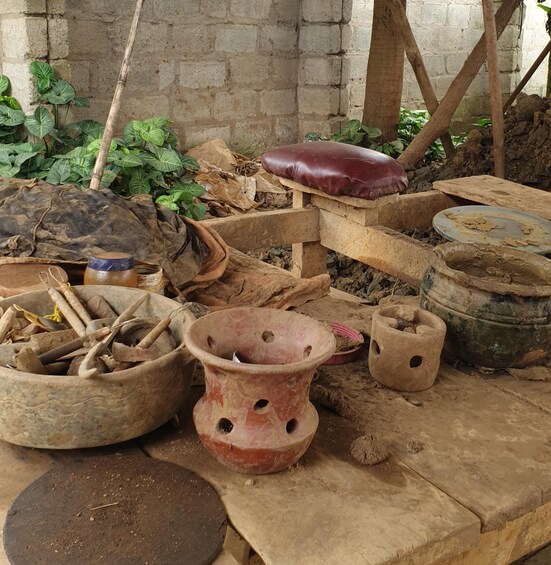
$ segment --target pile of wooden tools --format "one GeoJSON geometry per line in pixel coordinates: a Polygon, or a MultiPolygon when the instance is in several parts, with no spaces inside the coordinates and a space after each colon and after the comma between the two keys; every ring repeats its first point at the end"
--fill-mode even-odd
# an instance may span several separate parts
{"type": "Polygon", "coordinates": [[[120,371],[148,361],[154,360],[174,350],[178,346],[169,328],[172,318],[182,307],[175,309],[171,316],[161,320],[153,317],[136,317],[135,312],[148,301],[149,293],[145,292],[140,298],[118,314],[104,297],[98,295],[83,304],[74,288],[68,285],[60,270],[54,267],[41,275],[41,279],[55,308],[53,316],[39,316],[22,308],[15,304],[0,312],[0,366],[25,372],[49,375],[77,375],[83,378],[92,378],[102,374],[120,371]]]}

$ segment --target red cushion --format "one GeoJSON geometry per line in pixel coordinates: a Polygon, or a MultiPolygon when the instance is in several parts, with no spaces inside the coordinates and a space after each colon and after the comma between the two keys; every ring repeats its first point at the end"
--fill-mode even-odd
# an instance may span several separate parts
{"type": "Polygon", "coordinates": [[[293,180],[306,186],[319,189],[328,194],[335,195],[347,195],[372,200],[382,196],[398,193],[404,190],[408,183],[406,174],[402,166],[392,158],[382,153],[365,148],[337,142],[319,141],[302,143],[277,148],[266,152],[262,157],[262,165],[268,171],[278,176],[293,180]]]}

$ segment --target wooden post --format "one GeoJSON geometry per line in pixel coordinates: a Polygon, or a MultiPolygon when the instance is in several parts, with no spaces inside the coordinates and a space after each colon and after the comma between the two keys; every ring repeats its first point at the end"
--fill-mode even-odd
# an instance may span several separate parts
{"type": "MultiPolygon", "coordinates": [[[[427,123],[397,160],[407,169],[412,167],[421,160],[431,143],[442,135],[448,128],[454,113],[469,86],[478,72],[485,59],[485,38],[483,34],[468,57],[464,65],[450,86],[435,112],[427,123]]],[[[496,35],[498,38],[505,28],[513,13],[518,7],[522,0],[504,0],[497,12],[495,17],[496,35]]]]}
{"type": "Polygon", "coordinates": [[[504,131],[503,104],[499,71],[499,67],[496,28],[493,7],[493,0],[482,0],[483,14],[484,21],[489,78],[492,118],[493,151],[494,163],[494,176],[505,179],[504,131]]]}
{"type": "Polygon", "coordinates": [[[116,87],[112,101],[97,159],[96,160],[90,184],[90,188],[96,190],[100,188],[101,180],[107,159],[110,145],[114,132],[115,124],[119,111],[122,98],[122,94],[126,83],[139,20],[143,6],[144,0],[137,0],[133,18],[121,67],[116,87]]]}
{"type": "MultiPolygon", "coordinates": [[[[431,83],[422,57],[409,22],[403,5],[400,0],[390,0],[389,5],[390,8],[399,30],[404,44],[406,55],[412,67],[422,94],[428,112],[432,115],[438,107],[439,103],[431,83]]],[[[448,158],[452,156],[455,150],[451,136],[449,132],[445,132],[441,137],[443,147],[448,158]]]]}
{"type": "MultiPolygon", "coordinates": [[[[310,278],[327,272],[327,249],[318,242],[320,241],[303,243],[292,244],[292,264],[291,273],[298,278],[310,278]]],[[[293,188],[293,208],[303,208],[310,203],[311,195],[293,188]]]]}
{"type": "Polygon", "coordinates": [[[526,73],[503,106],[503,111],[506,112],[507,110],[515,100],[524,87],[539,67],[543,61],[551,51],[551,39],[544,48],[533,64],[530,68],[526,73]]]}

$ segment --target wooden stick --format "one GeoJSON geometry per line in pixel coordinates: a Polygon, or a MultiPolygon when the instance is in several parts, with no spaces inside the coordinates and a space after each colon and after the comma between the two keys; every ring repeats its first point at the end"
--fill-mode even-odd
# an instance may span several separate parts
{"type": "Polygon", "coordinates": [[[69,286],[65,280],[61,276],[62,270],[57,266],[55,267],[50,267],[48,271],[50,275],[57,284],[67,301],[69,303],[85,325],[92,321],[92,318],[80,301],[75,290],[69,286]],[[57,268],[57,275],[54,273],[57,268]]]}
{"type": "Polygon", "coordinates": [[[485,30],[487,59],[488,65],[492,114],[493,155],[494,159],[494,176],[505,179],[504,131],[503,101],[502,99],[497,43],[497,37],[493,6],[493,0],[482,0],[483,13],[485,30]]]}
{"type": "Polygon", "coordinates": [[[115,123],[118,116],[124,88],[126,84],[130,63],[132,53],[135,41],[137,29],[144,1],[145,0],[137,0],[132,23],[116,87],[106,124],[91,180],[90,188],[97,191],[100,187],[101,180],[107,159],[110,145],[114,132],[115,123]]]}
{"type": "Polygon", "coordinates": [[[39,374],[48,374],[44,366],[40,361],[34,350],[30,347],[26,347],[14,355],[14,362],[17,370],[30,373],[39,374]]]}
{"type": "Polygon", "coordinates": [[[160,336],[169,326],[171,322],[171,318],[165,318],[158,323],[137,345],[136,347],[143,349],[149,348],[160,336]]]}
{"type": "Polygon", "coordinates": [[[50,363],[82,347],[87,340],[93,341],[97,339],[101,339],[111,333],[112,329],[109,327],[104,327],[90,334],[78,338],[63,344],[39,355],[39,360],[45,365],[50,363]]]}
{"type": "MultiPolygon", "coordinates": [[[[400,0],[390,0],[389,6],[402,38],[407,58],[410,63],[415,75],[425,103],[428,112],[432,115],[438,107],[439,103],[429,78],[428,73],[409,22],[407,16],[405,8],[400,0]]],[[[440,138],[447,157],[451,157],[455,153],[455,148],[450,133],[446,131],[440,138]]]]}
{"type": "Polygon", "coordinates": [[[67,321],[79,336],[86,336],[86,328],[78,316],[59,291],[50,286],[47,291],[52,301],[59,309],[67,321]]]}
{"type": "Polygon", "coordinates": [[[551,51],[551,40],[550,40],[539,55],[525,75],[520,81],[515,89],[503,106],[503,111],[506,112],[507,110],[515,100],[524,87],[547,56],[551,51]]]}
{"type": "MultiPolygon", "coordinates": [[[[455,78],[442,99],[436,111],[431,117],[429,121],[417,135],[397,160],[407,169],[411,168],[422,159],[431,143],[441,136],[448,128],[454,113],[485,59],[485,39],[484,34],[477,43],[468,57],[463,67],[455,78]]],[[[496,33],[499,38],[513,14],[520,4],[521,0],[504,0],[497,12],[495,17],[496,33]]]]}
{"type": "Polygon", "coordinates": [[[16,318],[17,312],[14,307],[9,307],[4,313],[0,319],[0,343],[2,343],[8,333],[11,329],[16,318]]]}

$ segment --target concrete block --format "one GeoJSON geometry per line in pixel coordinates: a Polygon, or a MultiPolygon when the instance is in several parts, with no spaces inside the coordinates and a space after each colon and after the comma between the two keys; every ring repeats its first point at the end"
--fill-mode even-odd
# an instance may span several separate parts
{"type": "Polygon", "coordinates": [[[342,0],[342,10],[341,23],[348,23],[352,20],[354,0],[342,0]]]}
{"type": "Polygon", "coordinates": [[[264,25],[260,27],[260,33],[259,42],[260,50],[265,52],[282,51],[295,51],[296,49],[298,37],[297,31],[294,26],[285,26],[281,25],[264,25]]]}
{"type": "Polygon", "coordinates": [[[44,58],[48,55],[47,26],[46,19],[37,17],[26,17],[24,18],[4,18],[1,22],[1,33],[3,45],[3,57],[6,59],[22,60],[44,58]]]}
{"type": "Polygon", "coordinates": [[[368,57],[364,54],[358,54],[356,55],[344,56],[342,62],[342,83],[345,84],[353,80],[361,80],[365,79],[367,71],[367,63],[368,57]]]}
{"type": "Polygon", "coordinates": [[[215,39],[215,33],[216,25],[211,25],[198,24],[196,25],[181,25],[173,27],[171,40],[169,46],[169,48],[178,54],[185,55],[205,54],[214,51],[215,39]]]}
{"type": "Polygon", "coordinates": [[[186,150],[201,143],[217,138],[222,138],[227,144],[230,139],[230,126],[199,126],[197,127],[188,127],[183,130],[179,129],[177,130],[181,141],[182,139],[186,150]]]}
{"type": "Polygon", "coordinates": [[[260,109],[261,113],[269,116],[276,115],[287,115],[296,113],[297,108],[296,89],[288,89],[286,90],[267,90],[260,92],[260,109]]]}
{"type": "Polygon", "coordinates": [[[79,61],[71,65],[71,81],[78,95],[87,97],[91,95],[90,80],[90,62],[84,61],[79,61]]]}
{"type": "Polygon", "coordinates": [[[46,14],[46,0],[4,0],[1,5],[0,12],[3,14],[46,14]]]}
{"type": "Polygon", "coordinates": [[[173,85],[176,81],[176,61],[164,61],[158,64],[159,90],[163,90],[173,85]]]}
{"type": "Polygon", "coordinates": [[[477,5],[470,6],[469,24],[469,28],[483,30],[484,28],[483,17],[482,4],[478,3],[477,5]]]}
{"type": "Polygon", "coordinates": [[[301,62],[300,67],[299,84],[304,85],[338,85],[341,81],[341,58],[338,56],[329,56],[324,58],[318,57],[304,57],[301,62]]]}
{"type": "Polygon", "coordinates": [[[470,16],[470,9],[471,7],[463,5],[451,5],[451,4],[447,6],[447,22],[449,26],[453,27],[457,27],[461,28],[469,26],[470,16]]]}
{"type": "Polygon", "coordinates": [[[307,114],[328,115],[337,114],[339,110],[340,100],[339,88],[300,87],[298,87],[298,109],[301,114],[307,114]]]}
{"type": "Polygon", "coordinates": [[[72,71],[70,63],[64,59],[57,59],[59,60],[50,61],[50,63],[55,72],[56,76],[61,79],[65,80],[72,83],[72,71]]]}
{"type": "Polygon", "coordinates": [[[257,87],[269,80],[271,76],[271,56],[265,55],[249,54],[251,55],[237,55],[232,57],[229,62],[230,74],[229,83],[236,85],[256,85],[257,87]]]}
{"type": "MultiPolygon", "coordinates": [[[[165,54],[168,46],[168,32],[169,26],[165,23],[154,23],[142,21],[139,25],[136,36],[136,41],[133,55],[138,61],[141,54],[165,54]]],[[[130,20],[125,21],[116,21],[110,29],[109,37],[110,45],[116,52],[123,53],[126,47],[130,25],[130,20]]]]}
{"type": "Polygon", "coordinates": [[[455,76],[460,71],[464,64],[467,58],[468,54],[467,52],[457,52],[455,53],[450,53],[446,55],[446,72],[451,75],[455,76]]]}
{"type": "Polygon", "coordinates": [[[179,124],[194,125],[202,121],[204,123],[213,117],[214,102],[215,94],[208,91],[185,91],[178,94],[173,101],[173,112],[175,127],[179,124]]]}
{"type": "Polygon", "coordinates": [[[433,54],[435,55],[426,54],[423,58],[428,74],[430,78],[437,76],[441,76],[446,74],[446,58],[444,54],[433,54]]]}
{"type": "Polygon", "coordinates": [[[254,52],[257,48],[257,27],[252,25],[225,24],[217,27],[216,32],[215,49],[220,52],[235,53],[254,52]]]}
{"type": "Polygon", "coordinates": [[[284,145],[298,142],[298,118],[294,115],[293,117],[283,118],[277,118],[274,129],[275,141],[277,145],[284,145]]]}
{"type": "Polygon", "coordinates": [[[183,87],[195,89],[213,87],[220,87],[224,85],[227,73],[226,68],[226,63],[223,61],[213,61],[193,62],[189,61],[180,63],[180,83],[183,87]]]}
{"type": "MultiPolygon", "coordinates": [[[[365,99],[365,85],[364,81],[353,81],[348,85],[349,97],[349,109],[358,106],[363,108],[365,99]]],[[[346,113],[342,108],[340,113],[346,113]]]]}
{"type": "Polygon", "coordinates": [[[235,144],[249,148],[248,152],[260,155],[273,144],[273,120],[258,120],[240,121],[236,122],[233,128],[233,133],[232,137],[235,144]]]}
{"type": "Polygon", "coordinates": [[[438,99],[441,100],[448,90],[455,77],[447,75],[446,76],[436,77],[433,81],[435,92],[438,99]]]}
{"type": "Polygon", "coordinates": [[[231,0],[230,5],[230,16],[238,18],[243,18],[257,20],[266,20],[270,15],[271,9],[273,4],[272,0],[231,0]]]}
{"type": "Polygon", "coordinates": [[[300,11],[300,0],[274,0],[277,21],[281,23],[293,23],[298,22],[300,11]]]}
{"type": "Polygon", "coordinates": [[[372,22],[373,10],[373,0],[354,0],[352,5],[351,12],[351,21],[358,23],[363,23],[367,24],[372,22]]]}
{"type": "Polygon", "coordinates": [[[11,95],[17,99],[26,113],[31,109],[31,107],[38,99],[34,84],[34,79],[29,70],[27,62],[9,62],[4,60],[2,64],[2,72],[11,80],[11,95]]]}
{"type": "Polygon", "coordinates": [[[224,20],[227,16],[228,10],[227,0],[202,0],[201,7],[202,13],[213,18],[224,20]]]}
{"type": "Polygon", "coordinates": [[[445,24],[447,16],[447,7],[446,3],[428,3],[423,4],[421,16],[424,24],[429,25],[433,24],[441,26],[445,24]]]}
{"type": "Polygon", "coordinates": [[[51,18],[47,20],[49,52],[50,59],[63,59],[68,57],[69,51],[68,36],[69,38],[68,25],[67,20],[63,18],[51,18]]]}
{"type": "MultiPolygon", "coordinates": [[[[105,96],[112,96],[118,79],[119,69],[116,65],[107,65],[101,60],[95,60],[90,63],[90,88],[94,96],[102,97],[105,96]]],[[[133,67],[130,68],[129,82],[134,80],[133,77],[137,71],[132,71],[133,67]]],[[[81,62],[77,62],[74,66],[78,66],[81,62]]]]}
{"type": "Polygon", "coordinates": [[[342,18],[342,0],[326,0],[322,1],[318,0],[302,0],[302,17],[305,22],[340,22],[342,18]]]}
{"type": "Polygon", "coordinates": [[[170,2],[166,0],[147,0],[144,5],[150,4],[152,8],[153,19],[168,23],[172,23],[176,20],[183,21],[191,17],[199,15],[201,12],[201,0],[187,0],[184,2],[170,2]]]}
{"type": "Polygon", "coordinates": [[[66,8],[66,0],[48,0],[47,8],[47,12],[49,16],[55,15],[60,16],[64,15],[66,8]]]}
{"type": "Polygon", "coordinates": [[[319,119],[305,118],[299,115],[298,136],[298,140],[300,141],[304,140],[305,135],[309,133],[317,133],[325,136],[329,136],[333,133],[331,127],[331,123],[328,119],[324,119],[318,118],[319,119]]]}
{"type": "Polygon", "coordinates": [[[297,85],[298,60],[293,57],[279,57],[275,56],[271,58],[272,66],[271,83],[273,87],[278,88],[293,87],[297,85]]]}
{"type": "Polygon", "coordinates": [[[371,26],[359,26],[351,25],[345,27],[343,31],[342,48],[348,53],[362,53],[365,57],[369,51],[371,40],[371,26]]]}
{"type": "Polygon", "coordinates": [[[247,118],[256,117],[258,114],[258,92],[251,90],[243,90],[236,92],[220,92],[215,95],[215,115],[219,120],[226,121],[242,120],[247,118]]]}
{"type": "Polygon", "coordinates": [[[328,54],[337,54],[341,49],[341,32],[339,24],[330,24],[326,25],[318,24],[311,24],[302,27],[299,42],[299,48],[301,52],[321,55],[328,54]]]}
{"type": "Polygon", "coordinates": [[[78,19],[73,15],[68,18],[68,26],[69,42],[71,57],[77,59],[88,59],[92,61],[99,59],[107,59],[110,49],[110,37],[107,24],[99,21],[83,19],[78,19]]]}
{"type": "Polygon", "coordinates": [[[124,99],[124,103],[121,107],[122,123],[126,123],[131,119],[136,119],[143,120],[147,118],[158,116],[166,116],[170,115],[170,99],[166,96],[145,96],[133,97],[130,92],[124,99]]]}

